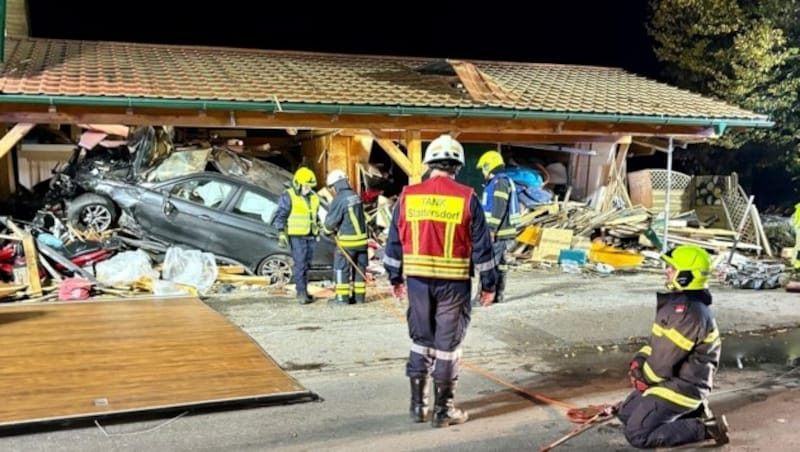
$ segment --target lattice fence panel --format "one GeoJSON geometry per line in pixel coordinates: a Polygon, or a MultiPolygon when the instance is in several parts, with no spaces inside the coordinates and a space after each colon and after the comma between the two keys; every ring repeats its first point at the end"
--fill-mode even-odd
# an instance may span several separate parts
{"type": "MultiPolygon", "coordinates": [[[[667,190],[667,170],[649,169],[653,190],[667,190]]],[[[682,173],[673,171],[672,174],[672,190],[685,190],[690,188],[693,177],[682,173]]]]}
{"type": "MultiPolygon", "coordinates": [[[[722,194],[722,198],[731,220],[731,227],[734,231],[738,228],[745,214],[745,209],[747,209],[748,198],[741,186],[737,185],[732,190],[728,190],[722,194]]],[[[753,220],[752,209],[747,216],[740,238],[740,242],[757,245],[759,244],[757,230],[753,220]]]]}

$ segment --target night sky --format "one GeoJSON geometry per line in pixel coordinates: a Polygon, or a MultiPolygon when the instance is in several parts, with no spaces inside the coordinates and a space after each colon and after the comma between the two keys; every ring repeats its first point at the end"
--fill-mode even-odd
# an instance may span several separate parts
{"type": "Polygon", "coordinates": [[[206,8],[198,2],[185,2],[191,6],[173,12],[164,9],[165,4],[176,5],[184,2],[141,0],[129,3],[77,1],[28,0],[31,36],[74,39],[127,41],[154,43],[212,45],[271,49],[475,59],[584,64],[620,67],[642,75],[657,77],[659,72],[644,25],[648,11],[647,2],[642,0],[533,2],[492,1],[475,3],[475,8],[464,1],[327,2],[282,1],[278,2],[229,0],[207,3],[225,7],[206,8]]]}

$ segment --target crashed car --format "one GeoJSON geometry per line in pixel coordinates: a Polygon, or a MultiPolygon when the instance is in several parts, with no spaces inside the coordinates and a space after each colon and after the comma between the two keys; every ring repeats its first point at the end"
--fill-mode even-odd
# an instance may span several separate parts
{"type": "MultiPolygon", "coordinates": [[[[136,131],[126,147],[127,159],[120,157],[124,152],[114,153],[115,159],[80,160],[72,163],[74,171],[52,186],[63,191],[63,186],[69,186],[77,196],[66,201],[66,219],[77,229],[93,228],[100,232],[119,225],[143,238],[151,237],[166,242],[203,250],[244,264],[255,274],[268,276],[273,283],[287,283],[293,279],[293,264],[289,250],[278,247],[278,232],[272,225],[280,195],[291,181],[291,173],[271,163],[244,157],[224,148],[191,147],[173,149],[166,132],[159,133],[151,127],[136,131]]],[[[315,280],[330,278],[336,244],[330,238],[322,237],[316,247],[309,278],[315,280]]]]}

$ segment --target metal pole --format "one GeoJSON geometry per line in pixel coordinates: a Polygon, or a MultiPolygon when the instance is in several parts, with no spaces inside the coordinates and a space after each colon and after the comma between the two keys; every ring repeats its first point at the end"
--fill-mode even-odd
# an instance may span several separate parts
{"type": "Polygon", "coordinates": [[[667,182],[665,202],[664,213],[664,228],[662,244],[662,254],[667,251],[667,245],[669,226],[669,219],[671,199],[672,172],[673,154],[673,138],[669,136],[667,152],[667,182]]]}

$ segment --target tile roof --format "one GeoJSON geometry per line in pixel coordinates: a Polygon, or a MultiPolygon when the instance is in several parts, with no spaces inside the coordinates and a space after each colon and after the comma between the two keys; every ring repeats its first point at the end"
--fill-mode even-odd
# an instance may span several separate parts
{"type": "Polygon", "coordinates": [[[761,120],[766,117],[728,104],[632,74],[618,68],[488,61],[448,61],[423,58],[330,54],[287,51],[40,39],[34,38],[8,38],[6,44],[6,61],[0,70],[0,93],[59,96],[99,96],[178,100],[271,101],[316,104],[462,108],[489,107],[529,111],[761,120]],[[440,71],[420,70],[440,64],[440,71]]]}

